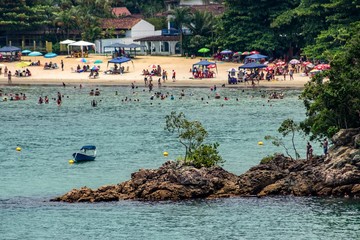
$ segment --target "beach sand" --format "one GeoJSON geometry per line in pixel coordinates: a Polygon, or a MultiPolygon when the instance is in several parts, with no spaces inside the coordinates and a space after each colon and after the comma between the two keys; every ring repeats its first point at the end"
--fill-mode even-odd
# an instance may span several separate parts
{"type": "MultiPolygon", "coordinates": [[[[137,56],[130,62],[124,63],[125,71],[128,67],[129,71],[122,74],[106,74],[103,72],[113,66],[113,64],[107,64],[111,57],[95,55],[90,55],[88,59],[90,67],[95,65],[100,67],[101,71],[99,77],[95,79],[89,79],[89,72],[81,73],[77,73],[71,70],[76,68],[79,63],[81,67],[84,65],[79,58],[70,58],[66,56],[59,56],[55,58],[47,59],[43,57],[34,57],[22,56],[23,61],[36,61],[40,60],[42,66],[31,66],[27,67],[31,71],[32,76],[28,77],[18,77],[12,76],[12,85],[62,85],[63,81],[67,85],[100,85],[129,86],[132,82],[136,85],[144,85],[144,77],[142,74],[143,69],[147,69],[151,71],[150,65],[155,64],[166,70],[168,74],[168,80],[164,83],[162,81],[162,86],[175,87],[210,87],[215,85],[220,86],[225,83],[227,87],[240,87],[251,88],[250,84],[239,83],[234,85],[227,84],[227,70],[231,68],[237,69],[241,64],[230,62],[217,62],[217,72],[215,78],[205,79],[191,79],[192,75],[190,71],[193,64],[205,58],[198,57],[193,59],[189,58],[172,56],[137,56]],[[43,70],[44,63],[51,61],[58,64],[59,68],[51,70],[43,70]],[[176,71],[176,80],[174,83],[171,78],[172,70],[176,71]],[[61,70],[60,63],[62,59],[64,62],[64,71],[61,70]],[[102,64],[94,64],[94,60],[103,60],[102,64]]],[[[289,75],[285,81],[283,81],[283,76],[276,76],[276,80],[268,81],[264,80],[260,81],[259,86],[256,81],[256,87],[285,88],[303,88],[305,83],[309,81],[309,77],[304,77],[299,74],[294,74],[294,80],[289,81],[289,75]]],[[[15,66],[20,62],[12,62],[10,63],[4,63],[13,74],[17,70],[23,70],[27,68],[22,68],[15,66]]],[[[0,78],[0,85],[7,85],[9,80],[5,77],[3,68],[0,78]]],[[[153,77],[153,84],[157,87],[158,77],[153,77]]],[[[206,60],[212,61],[210,58],[206,60]]]]}

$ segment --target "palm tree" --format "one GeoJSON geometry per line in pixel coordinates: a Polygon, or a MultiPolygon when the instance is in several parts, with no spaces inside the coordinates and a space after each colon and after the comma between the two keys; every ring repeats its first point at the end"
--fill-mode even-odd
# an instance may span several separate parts
{"type": "Polygon", "coordinates": [[[193,35],[207,36],[208,35],[214,30],[214,27],[216,23],[214,16],[211,13],[203,11],[195,11],[191,16],[190,21],[186,26],[190,29],[193,35]]]}
{"type": "Polygon", "coordinates": [[[69,38],[69,36],[70,30],[74,29],[76,25],[76,21],[75,23],[76,18],[72,10],[61,10],[60,12],[54,13],[55,17],[54,22],[55,25],[60,28],[65,36],[62,37],[69,38]]]}
{"type": "Polygon", "coordinates": [[[174,9],[171,13],[172,13],[171,22],[172,20],[175,25],[175,26],[178,30],[180,35],[180,44],[181,48],[180,51],[182,56],[183,54],[183,27],[190,22],[190,8],[186,7],[182,8],[178,8],[174,9]]]}

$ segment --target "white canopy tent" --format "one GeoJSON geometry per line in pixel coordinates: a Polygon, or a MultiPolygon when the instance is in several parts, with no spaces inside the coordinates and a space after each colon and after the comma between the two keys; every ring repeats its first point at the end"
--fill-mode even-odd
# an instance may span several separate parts
{"type": "Polygon", "coordinates": [[[68,40],[61,41],[60,44],[67,45],[68,54],[69,56],[69,44],[74,43],[77,41],[66,39],[68,40]]]}
{"type": "Polygon", "coordinates": [[[77,42],[71,43],[70,42],[69,46],[79,46],[81,49],[81,55],[83,58],[83,48],[84,46],[88,47],[89,46],[93,46],[95,49],[95,44],[93,43],[88,42],[84,41],[83,42],[82,40],[77,42]]]}

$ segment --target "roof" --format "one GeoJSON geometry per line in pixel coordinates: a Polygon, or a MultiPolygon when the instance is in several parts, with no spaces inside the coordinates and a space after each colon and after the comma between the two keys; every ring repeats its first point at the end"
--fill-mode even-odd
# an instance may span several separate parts
{"type": "Polygon", "coordinates": [[[211,4],[207,5],[194,5],[190,6],[192,10],[195,10],[209,12],[216,16],[219,15],[223,14],[225,10],[225,6],[221,4],[211,4]]]}
{"type": "Polygon", "coordinates": [[[0,52],[11,52],[20,51],[21,49],[17,47],[11,46],[5,46],[1,48],[0,47],[0,52]]]}
{"type": "Polygon", "coordinates": [[[238,68],[248,69],[259,68],[263,68],[267,67],[267,65],[261,64],[254,62],[250,62],[252,63],[248,63],[241,66],[238,68]]]}
{"type": "Polygon", "coordinates": [[[216,63],[214,62],[210,62],[206,60],[203,60],[194,64],[193,65],[193,66],[196,65],[206,66],[214,64],[216,65],[216,63]]]}
{"type": "Polygon", "coordinates": [[[111,9],[113,10],[112,11],[113,15],[118,16],[116,17],[123,16],[127,16],[131,15],[130,11],[125,7],[116,7],[111,9]]]}
{"type": "Polygon", "coordinates": [[[129,16],[128,17],[120,18],[112,18],[102,19],[101,23],[101,27],[104,29],[110,28],[126,30],[130,30],[134,26],[142,20],[140,18],[136,18],[129,16]]]}
{"type": "Polygon", "coordinates": [[[96,146],[92,145],[85,145],[87,146],[83,146],[80,150],[95,150],[96,148],[96,146]]]}
{"type": "Polygon", "coordinates": [[[158,35],[156,36],[152,36],[136,39],[133,41],[180,41],[180,37],[179,35],[175,36],[168,36],[158,35]]]}

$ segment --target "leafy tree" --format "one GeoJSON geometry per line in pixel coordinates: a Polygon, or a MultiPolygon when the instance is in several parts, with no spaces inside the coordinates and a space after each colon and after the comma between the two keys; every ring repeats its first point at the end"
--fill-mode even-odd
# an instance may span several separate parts
{"type": "MultiPolygon", "coordinates": [[[[300,131],[300,126],[291,119],[287,119],[282,122],[282,123],[278,130],[278,132],[282,134],[282,137],[287,137],[290,133],[291,137],[291,140],[292,148],[294,152],[296,159],[300,158],[300,156],[296,148],[295,143],[295,134],[300,131]]],[[[292,155],[290,154],[289,149],[286,144],[284,139],[280,137],[266,136],[265,135],[265,140],[272,140],[272,143],[276,146],[282,146],[285,150],[286,154],[292,159],[293,159],[292,155]]]]}
{"type": "Polygon", "coordinates": [[[180,36],[180,44],[181,48],[180,50],[182,55],[183,53],[183,31],[183,27],[190,23],[190,8],[186,7],[183,8],[177,8],[172,11],[172,15],[173,15],[171,19],[174,23],[176,28],[178,29],[180,36]]]}
{"type": "Polygon", "coordinates": [[[338,53],[331,63],[331,70],[324,74],[320,74],[316,76],[306,85],[301,97],[306,108],[306,114],[307,118],[300,124],[305,133],[310,135],[310,139],[320,139],[325,136],[330,138],[340,129],[355,128],[360,126],[360,30],[359,25],[353,33],[352,38],[345,46],[343,52],[338,53]],[[327,76],[328,80],[323,79],[327,76]]]}
{"type": "Polygon", "coordinates": [[[176,133],[179,141],[185,148],[185,153],[184,162],[190,165],[192,165],[198,168],[203,167],[209,167],[214,165],[219,164],[224,162],[217,150],[219,144],[215,143],[212,145],[203,143],[208,134],[200,122],[196,121],[190,121],[186,119],[183,112],[177,113],[173,111],[171,114],[166,116],[166,124],[165,129],[171,133],[176,133]]]}
{"type": "Polygon", "coordinates": [[[159,30],[167,28],[167,24],[166,19],[165,17],[150,17],[152,18],[147,18],[146,21],[147,21],[155,26],[155,30],[159,30]]]}
{"type": "Polygon", "coordinates": [[[52,13],[54,8],[51,4],[52,1],[45,1],[41,3],[38,1],[12,0],[2,0],[0,6],[0,31],[13,31],[14,29],[21,30],[31,30],[36,29],[40,26],[46,26],[52,23],[52,13]]]}
{"type": "Polygon", "coordinates": [[[253,1],[247,0],[226,0],[227,9],[221,19],[221,26],[218,30],[217,34],[219,35],[217,42],[220,48],[229,48],[235,50],[247,51],[252,50],[256,50],[271,54],[277,49],[286,49],[288,45],[284,45],[281,41],[282,32],[270,27],[273,20],[282,13],[298,5],[298,0],[285,0],[265,1],[257,0],[253,1]]]}

